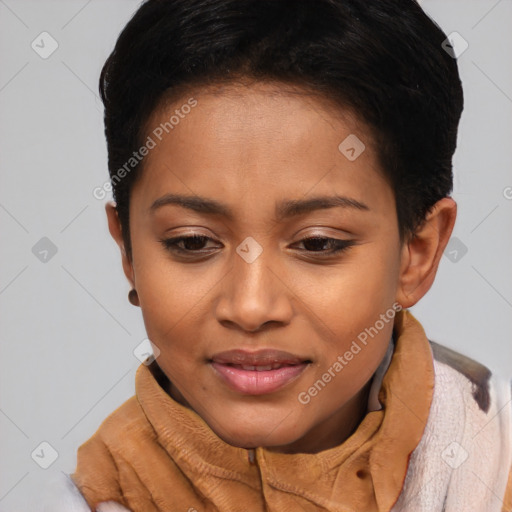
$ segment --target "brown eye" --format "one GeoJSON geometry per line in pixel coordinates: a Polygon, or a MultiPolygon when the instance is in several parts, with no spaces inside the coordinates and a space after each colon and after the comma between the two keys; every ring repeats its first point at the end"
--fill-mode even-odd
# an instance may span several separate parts
{"type": "Polygon", "coordinates": [[[345,250],[354,245],[356,242],[349,240],[342,240],[326,237],[308,237],[310,238],[305,238],[299,241],[299,244],[303,244],[306,252],[311,252],[329,255],[335,254],[345,250]]]}
{"type": "Polygon", "coordinates": [[[160,240],[166,249],[173,252],[184,253],[196,253],[203,254],[211,251],[203,251],[204,247],[207,242],[212,239],[208,237],[200,235],[194,235],[192,236],[184,236],[160,240]]]}

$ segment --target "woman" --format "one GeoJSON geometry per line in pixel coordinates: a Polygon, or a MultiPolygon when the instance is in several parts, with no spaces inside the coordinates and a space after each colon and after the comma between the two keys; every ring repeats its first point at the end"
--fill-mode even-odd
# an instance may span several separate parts
{"type": "Polygon", "coordinates": [[[82,510],[185,511],[285,510],[374,511],[511,511],[511,390],[486,367],[431,341],[408,310],[429,291],[456,219],[456,205],[452,198],[452,160],[464,101],[456,61],[446,47],[446,36],[413,0],[387,0],[370,3],[358,0],[149,0],[143,4],[122,32],[101,74],[100,89],[104,104],[110,175],[115,201],[105,205],[110,232],[120,249],[123,268],[131,287],[129,301],[140,307],[154,352],[136,371],[136,395],[112,413],[78,451],[77,468],[67,483],[82,510]]]}

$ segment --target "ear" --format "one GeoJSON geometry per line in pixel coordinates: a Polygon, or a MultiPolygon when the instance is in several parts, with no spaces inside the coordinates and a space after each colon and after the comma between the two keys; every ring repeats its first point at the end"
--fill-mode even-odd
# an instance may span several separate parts
{"type": "Polygon", "coordinates": [[[112,237],[119,246],[121,253],[123,270],[132,288],[135,288],[135,277],[132,264],[127,255],[122,234],[122,227],[114,201],[110,201],[105,204],[105,208],[107,216],[109,231],[112,237]]]}
{"type": "Polygon", "coordinates": [[[426,294],[433,284],[440,260],[451,235],[456,218],[457,206],[453,198],[443,198],[436,203],[421,225],[411,237],[404,243],[402,248],[400,274],[396,299],[404,309],[413,306],[426,294]]]}

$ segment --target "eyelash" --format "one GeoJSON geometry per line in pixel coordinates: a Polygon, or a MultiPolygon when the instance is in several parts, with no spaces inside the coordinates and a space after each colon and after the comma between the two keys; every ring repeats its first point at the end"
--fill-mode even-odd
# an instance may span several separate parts
{"type": "MultiPolygon", "coordinates": [[[[296,243],[302,243],[313,240],[326,242],[335,246],[335,248],[328,251],[305,251],[311,254],[319,255],[319,257],[325,257],[335,255],[347,250],[355,244],[355,241],[351,240],[342,240],[328,237],[316,236],[301,239],[296,243]]],[[[159,240],[168,251],[188,256],[193,256],[194,252],[196,255],[207,254],[198,250],[189,250],[178,247],[178,243],[191,240],[197,241],[206,240],[204,241],[214,240],[209,237],[201,235],[192,235],[159,240]]]]}

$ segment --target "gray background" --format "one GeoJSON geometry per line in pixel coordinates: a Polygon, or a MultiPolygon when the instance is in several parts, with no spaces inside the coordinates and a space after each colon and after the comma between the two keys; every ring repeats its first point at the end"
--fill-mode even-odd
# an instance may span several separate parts
{"type": "MultiPolygon", "coordinates": [[[[97,93],[98,74],[118,35],[140,2],[130,0],[48,1],[0,0],[0,223],[1,227],[0,264],[0,433],[0,511],[33,511],[51,471],[74,471],[77,447],[92,435],[103,419],[134,393],[134,375],[139,363],[132,352],[146,336],[139,310],[129,304],[126,297],[129,287],[121,268],[119,251],[107,231],[104,202],[93,198],[92,191],[108,178],[101,106],[97,93]],[[30,46],[46,30],[60,45],[53,54],[44,60],[30,46]],[[52,451],[39,443],[48,442],[59,456],[47,471],[39,466],[50,461],[52,451]],[[48,244],[47,237],[58,251],[54,255],[40,253],[48,244]]],[[[465,92],[465,105],[455,157],[455,198],[460,208],[451,249],[458,251],[443,258],[435,286],[413,311],[431,338],[477,359],[505,377],[512,372],[512,268],[512,29],[512,1],[424,0],[421,4],[448,34],[457,30],[470,45],[458,60],[465,92]]]]}

